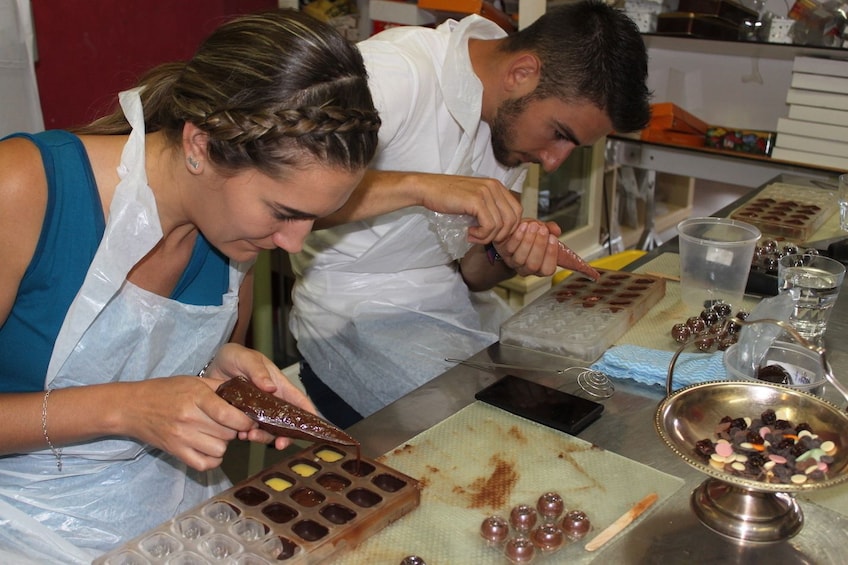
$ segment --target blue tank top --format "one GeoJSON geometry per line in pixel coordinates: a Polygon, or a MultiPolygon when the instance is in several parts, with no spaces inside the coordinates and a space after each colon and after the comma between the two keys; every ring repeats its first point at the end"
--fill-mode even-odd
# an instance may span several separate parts
{"type": "MultiPolygon", "coordinates": [[[[55,341],[67,312],[81,286],[104,234],[105,221],[99,194],[85,149],[78,137],[65,131],[53,130],[32,135],[18,134],[8,137],[23,137],[33,142],[40,150],[47,180],[48,195],[44,222],[33,258],[24,274],[12,310],[0,329],[0,392],[30,392],[43,390],[47,369],[55,341]]],[[[220,305],[229,283],[228,259],[199,235],[189,262],[170,298],[187,304],[202,305],[220,305]]]]}

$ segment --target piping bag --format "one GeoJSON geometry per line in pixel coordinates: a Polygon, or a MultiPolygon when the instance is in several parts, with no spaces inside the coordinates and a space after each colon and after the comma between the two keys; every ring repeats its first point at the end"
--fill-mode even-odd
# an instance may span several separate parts
{"type": "Polygon", "coordinates": [[[559,244],[559,250],[557,260],[557,265],[563,268],[578,272],[590,278],[594,281],[598,281],[600,277],[600,273],[572,250],[560,241],[559,244]]]}
{"type": "MultiPolygon", "coordinates": [[[[467,231],[469,227],[475,225],[476,219],[471,216],[444,214],[428,210],[431,228],[436,234],[444,250],[456,261],[464,256],[473,245],[467,241],[467,231]]],[[[559,248],[557,260],[557,266],[578,272],[595,281],[599,280],[601,274],[572,250],[566,246],[563,242],[559,241],[559,248]]]]}
{"type": "Polygon", "coordinates": [[[221,384],[216,391],[218,395],[235,407],[241,410],[252,419],[258,423],[260,428],[276,436],[288,437],[310,441],[323,441],[339,445],[359,447],[360,443],[339,428],[319,417],[258,388],[245,378],[235,377],[221,384]]]}

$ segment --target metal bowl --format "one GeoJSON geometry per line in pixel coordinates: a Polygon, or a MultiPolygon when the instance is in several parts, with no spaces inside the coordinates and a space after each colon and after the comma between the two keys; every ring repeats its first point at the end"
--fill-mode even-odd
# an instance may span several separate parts
{"type": "Polygon", "coordinates": [[[753,491],[779,493],[789,493],[815,490],[829,487],[848,480],[848,415],[833,404],[809,393],[786,386],[763,382],[743,381],[713,381],[689,386],[674,392],[661,401],[655,415],[656,431],[669,448],[695,469],[722,481],[753,491]],[[781,418],[797,424],[805,421],[819,437],[833,441],[837,446],[833,464],[829,467],[827,479],[799,484],[773,483],[746,478],[712,467],[695,453],[695,443],[706,438],[715,439],[715,428],[723,416],[756,418],[769,407],[781,418]]]}

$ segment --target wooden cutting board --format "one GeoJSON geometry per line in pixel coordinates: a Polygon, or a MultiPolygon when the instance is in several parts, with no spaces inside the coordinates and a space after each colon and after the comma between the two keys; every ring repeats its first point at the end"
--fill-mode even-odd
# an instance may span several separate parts
{"type": "MultiPolygon", "coordinates": [[[[584,510],[592,520],[593,530],[582,540],[566,546],[556,553],[536,560],[535,564],[603,562],[603,549],[590,553],[584,549],[585,544],[649,493],[656,493],[660,500],[639,519],[653,511],[683,485],[683,480],[600,448],[580,439],[543,426],[477,401],[378,459],[384,463],[421,481],[423,487],[419,508],[386,528],[336,563],[347,565],[367,563],[397,565],[407,555],[418,555],[429,565],[464,565],[509,563],[499,549],[487,546],[478,533],[484,518],[495,513],[508,517],[511,508],[520,503],[534,504],[542,493],[556,490],[563,498],[567,508],[584,510]]],[[[655,436],[644,441],[660,441],[655,436]]]]}

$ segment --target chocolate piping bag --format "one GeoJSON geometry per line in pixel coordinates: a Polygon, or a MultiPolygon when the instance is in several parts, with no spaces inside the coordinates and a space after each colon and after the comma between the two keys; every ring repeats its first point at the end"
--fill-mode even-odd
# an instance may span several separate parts
{"type": "Polygon", "coordinates": [[[233,378],[218,386],[217,394],[233,406],[241,410],[252,419],[258,423],[260,428],[274,435],[312,441],[324,441],[346,446],[360,446],[359,442],[334,425],[321,418],[258,388],[245,378],[233,378]]]}

